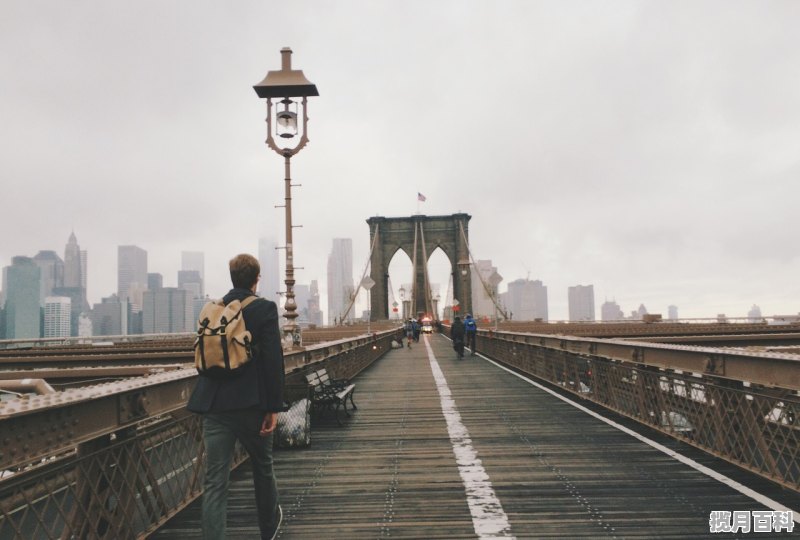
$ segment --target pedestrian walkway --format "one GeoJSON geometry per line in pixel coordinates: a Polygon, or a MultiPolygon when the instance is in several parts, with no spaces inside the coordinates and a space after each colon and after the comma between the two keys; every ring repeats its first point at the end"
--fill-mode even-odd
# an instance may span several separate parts
{"type": "MultiPolygon", "coordinates": [[[[629,538],[719,538],[709,533],[709,512],[767,510],[758,502],[483,359],[469,354],[459,361],[446,338],[434,334],[407,348],[393,350],[358,377],[355,398],[359,408],[341,429],[331,419],[315,424],[309,449],[275,452],[276,470],[284,513],[280,539],[367,538],[629,538]]],[[[229,512],[229,538],[258,538],[249,471],[246,466],[234,473],[229,512]]],[[[162,528],[154,538],[199,538],[199,500],[162,528]]],[[[692,457],[717,466],[717,461],[696,452],[692,457]]],[[[789,538],[789,533],[773,533],[774,537],[789,538]]]]}

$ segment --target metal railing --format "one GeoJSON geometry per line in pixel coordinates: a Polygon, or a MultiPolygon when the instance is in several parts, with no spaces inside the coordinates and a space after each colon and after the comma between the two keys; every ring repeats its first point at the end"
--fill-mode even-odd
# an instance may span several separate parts
{"type": "Polygon", "coordinates": [[[477,349],[488,356],[533,377],[546,381],[742,467],[795,491],[800,491],[800,356],[780,353],[762,353],[714,348],[531,334],[480,332],[477,341],[477,349]]]}
{"type": "MultiPolygon", "coordinates": [[[[185,404],[197,375],[193,368],[38,396],[25,396],[0,403],[0,540],[22,538],[53,539],[64,538],[115,539],[145,537],[201,494],[203,475],[203,452],[201,423],[198,416],[186,413],[185,404]]],[[[303,376],[308,371],[324,367],[337,377],[353,377],[390,349],[393,330],[377,334],[332,342],[285,355],[287,386],[304,384],[303,376]]],[[[238,452],[234,466],[244,461],[244,454],[238,452]]]]}

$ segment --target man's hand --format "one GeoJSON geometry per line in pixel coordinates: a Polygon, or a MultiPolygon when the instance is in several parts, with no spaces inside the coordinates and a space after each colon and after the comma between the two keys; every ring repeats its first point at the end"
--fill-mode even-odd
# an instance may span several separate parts
{"type": "Polygon", "coordinates": [[[266,412],[263,419],[262,424],[259,435],[263,437],[267,436],[274,431],[277,425],[278,414],[273,412],[266,412]]]}

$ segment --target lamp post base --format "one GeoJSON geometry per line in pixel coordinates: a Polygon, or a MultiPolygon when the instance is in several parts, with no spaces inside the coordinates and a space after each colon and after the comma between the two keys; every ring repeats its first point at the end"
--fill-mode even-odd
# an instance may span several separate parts
{"type": "Polygon", "coordinates": [[[283,326],[283,350],[298,350],[303,349],[302,342],[302,335],[300,326],[290,323],[283,326]]]}

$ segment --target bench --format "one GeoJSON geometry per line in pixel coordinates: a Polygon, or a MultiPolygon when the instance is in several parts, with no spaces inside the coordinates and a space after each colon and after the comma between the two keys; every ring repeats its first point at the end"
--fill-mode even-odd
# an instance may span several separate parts
{"type": "Polygon", "coordinates": [[[312,411],[316,414],[320,414],[325,409],[333,411],[339,426],[343,425],[339,417],[339,410],[341,406],[346,416],[350,416],[347,410],[347,400],[349,400],[353,410],[358,409],[353,400],[355,385],[344,379],[333,379],[328,375],[327,371],[324,367],[323,369],[308,373],[305,377],[307,382],[312,387],[311,398],[312,411]]]}

